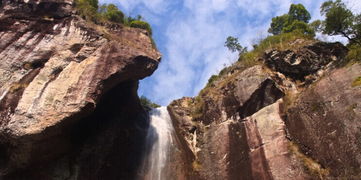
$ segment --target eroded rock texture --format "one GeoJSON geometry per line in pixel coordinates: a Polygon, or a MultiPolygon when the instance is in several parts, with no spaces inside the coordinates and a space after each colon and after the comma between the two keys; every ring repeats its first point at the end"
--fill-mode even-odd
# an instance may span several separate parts
{"type": "Polygon", "coordinates": [[[339,69],[332,72],[303,92],[301,94],[292,107],[287,111],[286,122],[292,140],[300,144],[303,151],[313,158],[318,160],[324,167],[329,168],[332,176],[347,179],[359,179],[361,174],[361,144],[360,140],[361,130],[361,86],[352,87],[352,83],[356,78],[361,76],[361,65],[357,64],[350,67],[339,69]]]}
{"type": "Polygon", "coordinates": [[[143,30],[130,28],[119,25],[101,26],[86,22],[73,13],[72,1],[3,1],[0,11],[0,119],[0,174],[15,178],[10,174],[15,171],[28,171],[27,167],[41,167],[48,162],[53,162],[54,166],[45,165],[51,173],[46,170],[42,172],[34,170],[27,172],[41,179],[49,179],[41,175],[51,176],[57,173],[62,176],[77,174],[77,179],[95,179],[102,177],[108,179],[132,176],[137,160],[132,158],[140,153],[135,150],[141,142],[142,134],[146,125],[146,114],[141,107],[136,93],[138,80],[150,75],[156,69],[160,59],[160,54],[153,47],[147,32],[143,30]],[[55,166],[62,166],[69,173],[55,172],[55,166]],[[85,143],[87,147],[83,152],[80,147],[74,152],[75,147],[85,143]],[[74,153],[84,154],[80,158],[86,158],[81,160],[74,158],[74,153]],[[52,161],[61,157],[65,157],[63,163],[52,161]],[[86,143],[87,139],[93,136],[93,141],[86,143]],[[122,146],[129,147],[128,149],[119,148],[122,146]],[[111,169],[125,167],[121,170],[111,169]],[[127,163],[118,166],[122,161],[127,163]],[[130,173],[125,174],[127,167],[130,173]],[[126,156],[133,153],[135,156],[126,156]]]}
{"type": "Polygon", "coordinates": [[[330,62],[339,61],[345,56],[347,52],[347,48],[340,43],[331,43],[319,42],[308,46],[306,46],[297,50],[285,50],[287,51],[272,50],[265,53],[265,57],[264,59],[267,66],[292,78],[302,80],[307,76],[315,73],[321,69],[326,69],[330,62]]]}
{"type": "Polygon", "coordinates": [[[216,93],[211,95],[204,93],[204,104],[202,116],[198,120],[194,121],[190,118],[181,114],[187,114],[187,107],[191,106],[193,99],[185,98],[174,102],[169,106],[170,112],[173,116],[177,128],[187,139],[200,164],[199,170],[204,179],[278,179],[297,178],[302,179],[306,177],[301,166],[288,151],[288,143],[284,129],[284,124],[280,117],[278,105],[280,100],[284,94],[273,79],[270,74],[266,73],[262,66],[254,66],[238,74],[233,81],[223,87],[216,88],[216,93]],[[190,105],[181,107],[180,105],[187,103],[190,105]],[[291,167],[286,170],[281,167],[286,167],[291,167]],[[200,125],[197,121],[201,121],[200,125]]]}
{"type": "Polygon", "coordinates": [[[361,75],[360,64],[337,69],[336,66],[348,51],[342,44],[317,42],[300,48],[286,51],[273,50],[265,53],[263,61],[264,65],[258,65],[248,68],[237,68],[214,83],[209,85],[195,98],[183,98],[170,104],[168,108],[175,125],[176,130],[187,142],[189,147],[195,155],[198,166],[194,167],[204,179],[277,179],[281,180],[296,179],[317,179],[356,178],[359,174],[360,149],[358,143],[360,117],[359,100],[360,87],[351,87],[352,81],[361,75]],[[341,176],[342,172],[349,176],[341,176]]]}

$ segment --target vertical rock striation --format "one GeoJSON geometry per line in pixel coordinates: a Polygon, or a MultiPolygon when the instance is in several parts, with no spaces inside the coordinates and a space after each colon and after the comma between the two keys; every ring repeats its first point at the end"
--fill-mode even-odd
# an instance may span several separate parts
{"type": "Polygon", "coordinates": [[[361,144],[360,140],[361,130],[361,86],[352,86],[352,82],[356,79],[361,76],[361,64],[356,64],[352,66],[336,70],[326,76],[314,84],[303,92],[292,106],[288,110],[285,120],[292,140],[298,143],[303,151],[311,157],[318,160],[325,168],[329,168],[331,176],[347,179],[358,179],[361,174],[361,144]]]}
{"type": "Polygon", "coordinates": [[[200,165],[197,169],[204,179],[276,179],[280,180],[293,179],[313,179],[354,178],[359,176],[359,154],[360,150],[356,138],[359,134],[360,109],[358,108],[359,88],[351,86],[353,80],[360,76],[360,64],[334,69],[347,53],[347,49],[341,43],[327,43],[317,42],[297,49],[283,51],[273,50],[265,52],[263,60],[264,64],[246,68],[238,67],[231,68],[233,70],[202,90],[197,98],[182,98],[171,103],[168,108],[175,124],[176,131],[185,139],[200,165]]]}

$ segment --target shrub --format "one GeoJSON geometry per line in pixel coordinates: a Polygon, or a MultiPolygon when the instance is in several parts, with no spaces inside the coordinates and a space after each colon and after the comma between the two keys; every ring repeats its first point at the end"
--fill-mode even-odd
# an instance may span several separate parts
{"type": "Polygon", "coordinates": [[[91,0],[76,0],[75,3],[77,10],[78,14],[84,19],[95,22],[99,19],[99,14],[97,13],[98,5],[97,1],[91,0]],[[96,1],[96,5],[94,4],[96,1]]]}
{"type": "Polygon", "coordinates": [[[193,107],[191,114],[192,118],[195,119],[201,118],[203,114],[205,104],[203,99],[202,96],[201,98],[202,90],[197,97],[195,99],[193,107]]]}
{"type": "Polygon", "coordinates": [[[246,64],[244,65],[251,66],[256,64],[258,59],[262,57],[264,52],[270,48],[283,50],[292,48],[290,44],[290,42],[292,42],[296,40],[297,39],[302,39],[311,40],[313,39],[313,35],[308,35],[298,31],[292,31],[294,32],[284,33],[277,35],[269,36],[261,41],[254,50],[251,51],[243,54],[239,57],[239,61],[241,61],[246,64]]]}
{"type": "Polygon", "coordinates": [[[312,36],[315,36],[315,33],[313,29],[306,23],[305,22],[296,20],[297,21],[293,21],[290,25],[283,28],[283,32],[285,33],[289,32],[293,32],[298,31],[296,32],[301,33],[312,36]]]}
{"type": "Polygon", "coordinates": [[[213,82],[217,80],[219,76],[217,75],[212,75],[208,80],[207,86],[210,86],[213,82]]]}
{"type": "Polygon", "coordinates": [[[311,158],[305,155],[301,150],[297,144],[291,141],[289,143],[289,150],[293,156],[294,155],[298,160],[300,160],[304,168],[314,177],[318,179],[323,179],[329,175],[330,174],[330,170],[326,168],[323,168],[318,162],[311,158]]]}
{"type": "Polygon", "coordinates": [[[146,97],[145,96],[141,96],[140,98],[140,102],[143,108],[144,108],[149,111],[150,110],[154,108],[157,108],[161,106],[157,104],[155,103],[154,103],[146,97]]]}
{"type": "Polygon", "coordinates": [[[347,60],[350,61],[359,61],[360,63],[361,59],[361,47],[360,45],[352,44],[354,45],[349,46],[349,51],[346,57],[347,60]]]}
{"type": "Polygon", "coordinates": [[[102,5],[99,10],[99,12],[106,20],[110,20],[109,21],[123,24],[124,22],[124,13],[117,8],[118,7],[113,4],[108,4],[110,5],[102,5]]]}
{"type": "Polygon", "coordinates": [[[361,76],[359,77],[357,77],[352,83],[352,87],[354,87],[361,86],[361,76]]]}
{"type": "Polygon", "coordinates": [[[148,31],[151,36],[152,34],[152,30],[149,24],[148,23],[141,20],[135,20],[130,22],[130,27],[139,28],[144,29],[148,31]]]}

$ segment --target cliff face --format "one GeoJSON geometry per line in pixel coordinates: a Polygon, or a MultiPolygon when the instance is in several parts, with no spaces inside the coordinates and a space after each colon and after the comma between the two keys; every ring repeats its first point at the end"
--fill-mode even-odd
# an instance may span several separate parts
{"type": "Polygon", "coordinates": [[[145,30],[130,28],[115,24],[100,26],[83,20],[74,14],[71,1],[17,1],[1,0],[0,19],[0,127],[0,174],[15,178],[13,175],[20,175],[16,171],[25,171],[30,166],[34,168],[46,168],[43,173],[34,171],[23,173],[26,178],[35,177],[45,179],[44,174],[52,178],[51,173],[70,177],[77,173],[77,178],[92,179],[101,174],[113,177],[121,177],[127,170],[132,171],[137,164],[137,141],[141,142],[144,129],[135,127],[146,127],[146,114],[140,105],[137,94],[137,88],[138,80],[151,75],[156,68],[160,60],[160,54],[152,45],[150,37],[145,30]],[[117,172],[105,167],[118,163],[118,161],[126,162],[119,167],[125,168],[117,172]],[[54,169],[63,169],[65,173],[56,173],[54,169]],[[120,152],[135,155],[127,157],[120,152]],[[121,150],[121,145],[129,148],[121,150]],[[102,145],[105,151],[99,152],[102,145]],[[81,150],[86,146],[88,150],[81,150]]]}
{"type": "MultiPolygon", "coordinates": [[[[360,86],[352,86],[352,82],[361,76],[361,65],[357,64],[340,68],[335,68],[346,54],[347,50],[341,43],[328,43],[316,42],[299,48],[285,51],[273,50],[265,52],[261,65],[247,67],[237,64],[232,67],[223,77],[209,85],[195,98],[184,98],[172,102],[168,108],[175,125],[176,130],[188,143],[188,147],[195,154],[199,172],[204,179],[324,179],[344,178],[348,179],[359,177],[361,148],[358,140],[361,118],[360,99],[361,91],[360,86]]],[[[301,39],[293,43],[303,43],[301,39]]]]}
{"type": "MultiPolygon", "coordinates": [[[[73,1],[62,0],[19,1],[1,0],[0,5],[0,167],[0,179],[85,179],[142,179],[151,177],[142,165],[146,151],[146,138],[149,128],[148,114],[141,107],[137,93],[138,81],[154,72],[160,60],[160,54],[152,45],[149,35],[146,31],[113,24],[98,25],[83,20],[74,14],[73,1]]],[[[183,98],[172,103],[167,107],[175,128],[174,148],[170,149],[169,163],[162,173],[169,179],[333,179],[337,178],[356,179],[360,178],[361,150],[360,136],[361,132],[361,88],[355,81],[361,78],[361,64],[355,64],[340,68],[336,68],[348,51],[342,44],[316,42],[290,50],[271,50],[266,52],[258,65],[250,66],[235,64],[221,78],[210,84],[195,98],[183,98]]],[[[306,44],[301,39],[292,43],[306,44]]]]}

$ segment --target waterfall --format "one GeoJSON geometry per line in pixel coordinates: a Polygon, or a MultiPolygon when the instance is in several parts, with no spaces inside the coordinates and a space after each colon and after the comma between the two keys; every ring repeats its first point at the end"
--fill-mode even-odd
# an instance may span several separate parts
{"type": "Polygon", "coordinates": [[[171,119],[168,112],[166,107],[159,107],[161,108],[153,109],[150,113],[150,125],[147,133],[146,140],[146,153],[143,165],[143,169],[144,177],[141,179],[152,180],[162,180],[167,179],[165,173],[170,156],[171,150],[174,144],[174,128],[172,124],[171,119]]]}

